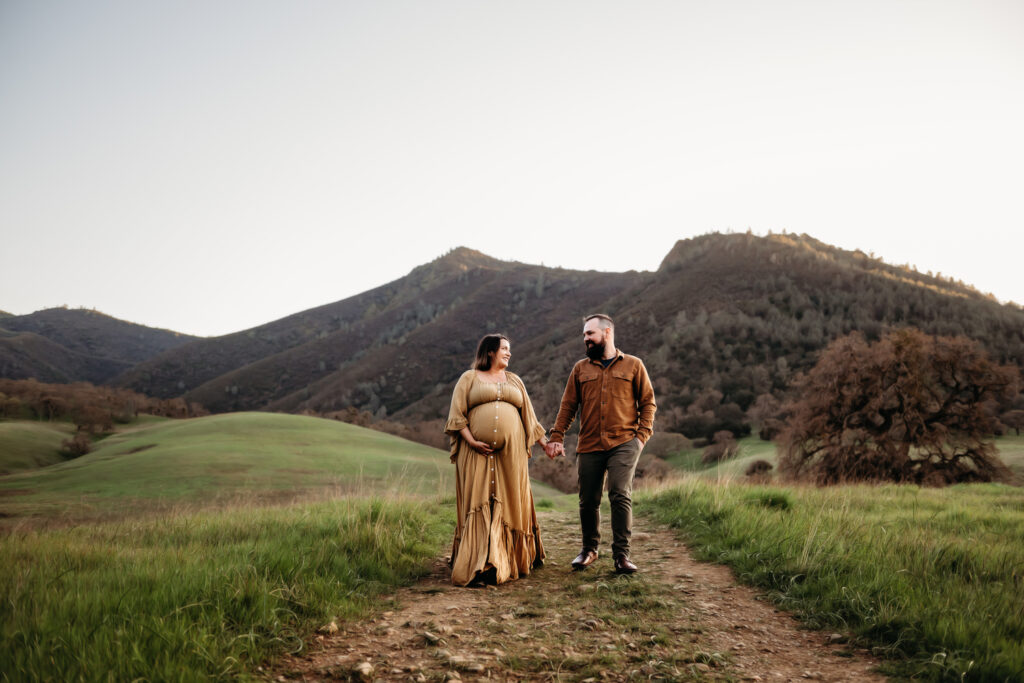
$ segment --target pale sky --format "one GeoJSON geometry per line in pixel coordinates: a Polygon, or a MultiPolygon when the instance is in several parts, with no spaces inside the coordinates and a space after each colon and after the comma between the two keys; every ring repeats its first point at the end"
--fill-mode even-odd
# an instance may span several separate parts
{"type": "Polygon", "coordinates": [[[713,231],[793,232],[958,278],[1000,299],[1024,303],[1024,4],[1018,0],[662,2],[409,2],[0,0],[0,309],[20,315],[56,305],[87,306],[130,321],[202,336],[235,332],[384,284],[460,245],[504,259],[571,269],[654,270],[676,240],[713,231]]]}

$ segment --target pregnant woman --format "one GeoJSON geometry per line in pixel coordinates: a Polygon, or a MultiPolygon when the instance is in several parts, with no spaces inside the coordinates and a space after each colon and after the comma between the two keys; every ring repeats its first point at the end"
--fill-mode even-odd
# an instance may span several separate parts
{"type": "Polygon", "coordinates": [[[546,447],[545,431],[538,421],[522,380],[507,370],[511,356],[509,340],[503,335],[491,334],[481,338],[472,368],[461,376],[455,387],[445,431],[450,437],[451,460],[456,466],[456,491],[457,523],[451,555],[452,583],[460,586],[504,583],[530,573],[531,569],[543,565],[544,555],[528,473],[531,444],[539,442],[546,447]]]}

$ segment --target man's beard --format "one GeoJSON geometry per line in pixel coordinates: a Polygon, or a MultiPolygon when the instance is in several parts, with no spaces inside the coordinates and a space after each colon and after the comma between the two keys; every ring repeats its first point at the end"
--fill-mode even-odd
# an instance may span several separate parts
{"type": "Polygon", "coordinates": [[[600,343],[589,342],[587,343],[586,356],[592,360],[601,360],[604,356],[606,348],[606,345],[603,339],[600,343]]]}

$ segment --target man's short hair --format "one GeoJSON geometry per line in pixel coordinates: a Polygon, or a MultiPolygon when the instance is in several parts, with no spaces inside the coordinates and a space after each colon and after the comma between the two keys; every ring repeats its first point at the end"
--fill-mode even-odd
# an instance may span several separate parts
{"type": "Polygon", "coordinates": [[[614,323],[610,316],[602,313],[596,313],[585,316],[584,320],[584,325],[592,319],[598,319],[600,322],[600,329],[606,329],[614,327],[614,323]]]}

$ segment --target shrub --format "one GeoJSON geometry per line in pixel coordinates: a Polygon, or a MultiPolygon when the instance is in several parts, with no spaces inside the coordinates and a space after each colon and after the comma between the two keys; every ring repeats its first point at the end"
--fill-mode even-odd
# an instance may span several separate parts
{"type": "Polygon", "coordinates": [[[769,418],[762,423],[759,430],[759,438],[765,441],[772,441],[781,434],[784,424],[781,420],[769,418]]]}
{"type": "Polygon", "coordinates": [[[745,471],[745,476],[752,477],[765,475],[773,469],[773,465],[769,462],[762,459],[758,459],[749,464],[745,471]]]}
{"type": "Polygon", "coordinates": [[[763,490],[754,493],[747,497],[748,501],[762,507],[781,510],[789,510],[793,504],[790,494],[784,491],[772,490],[763,490]]]}
{"type": "Polygon", "coordinates": [[[738,445],[731,431],[722,430],[714,433],[713,443],[704,449],[701,459],[702,463],[709,464],[719,462],[734,457],[738,451],[738,445]]]}
{"type": "Polygon", "coordinates": [[[659,457],[652,453],[649,453],[645,447],[638,461],[635,473],[635,477],[647,481],[660,481],[664,479],[672,472],[673,468],[667,463],[659,457]]]}
{"type": "Polygon", "coordinates": [[[62,442],[61,452],[66,456],[70,458],[80,457],[89,453],[92,445],[91,439],[87,433],[83,431],[78,431],[71,439],[67,439],[62,442]]]}

